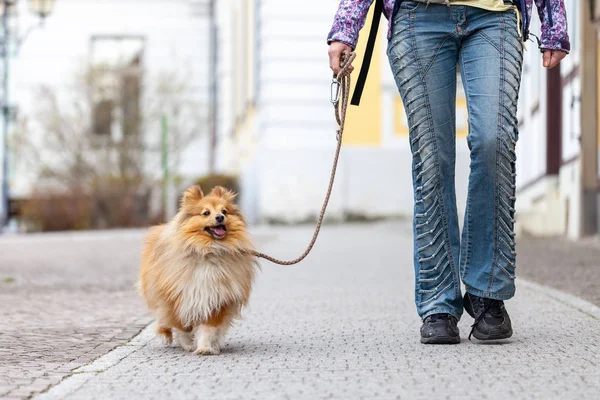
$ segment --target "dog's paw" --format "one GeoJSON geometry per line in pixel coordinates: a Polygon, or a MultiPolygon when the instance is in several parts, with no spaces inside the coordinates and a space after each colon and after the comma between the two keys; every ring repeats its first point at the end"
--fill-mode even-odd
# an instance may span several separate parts
{"type": "Polygon", "coordinates": [[[185,350],[191,352],[195,350],[196,348],[193,341],[192,337],[188,334],[186,333],[180,333],[178,332],[175,338],[177,343],[185,350]]]}
{"type": "Polygon", "coordinates": [[[158,336],[161,338],[161,342],[165,345],[171,345],[173,341],[173,333],[171,328],[164,326],[160,326],[157,331],[158,336]]]}
{"type": "Polygon", "coordinates": [[[216,355],[220,354],[220,349],[216,347],[199,346],[195,351],[194,354],[201,355],[216,355]]]}
{"type": "Polygon", "coordinates": [[[161,343],[166,346],[170,346],[173,344],[173,340],[172,337],[164,336],[161,335],[160,338],[161,343]]]}
{"type": "Polygon", "coordinates": [[[180,345],[185,351],[192,352],[195,350],[195,345],[194,347],[193,343],[189,343],[179,342],[180,345]]]}

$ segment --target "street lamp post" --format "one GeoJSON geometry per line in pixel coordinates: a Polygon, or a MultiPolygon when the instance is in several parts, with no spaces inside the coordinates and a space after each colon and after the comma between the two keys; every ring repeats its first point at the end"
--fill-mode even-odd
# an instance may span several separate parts
{"type": "MultiPolygon", "coordinates": [[[[15,43],[14,51],[17,52],[24,40],[31,31],[31,29],[27,31],[23,36],[13,38],[10,25],[10,20],[11,14],[19,0],[0,0],[0,9],[2,24],[2,38],[0,55],[3,60],[2,95],[2,115],[3,119],[2,128],[2,174],[0,206],[0,229],[4,228],[7,224],[9,219],[9,196],[8,173],[8,138],[11,113],[9,98],[10,63],[11,51],[11,41],[15,43]]],[[[29,10],[40,18],[40,25],[51,12],[55,4],[56,0],[29,0],[29,10]]]]}

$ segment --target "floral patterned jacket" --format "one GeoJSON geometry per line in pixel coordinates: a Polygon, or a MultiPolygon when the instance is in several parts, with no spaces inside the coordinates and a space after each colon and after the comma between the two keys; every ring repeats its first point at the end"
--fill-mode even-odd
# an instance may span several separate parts
{"type": "MultiPolygon", "coordinates": [[[[564,0],[514,0],[522,15],[522,29],[524,40],[528,39],[533,5],[535,1],[541,22],[541,39],[539,44],[541,50],[561,50],[569,53],[570,45],[567,27],[567,21],[564,0]]],[[[328,42],[340,41],[355,49],[358,38],[359,31],[364,24],[368,10],[373,0],[341,0],[334,21],[333,26],[328,36],[328,42]]],[[[384,14],[389,17],[394,15],[395,10],[402,0],[384,0],[384,14]]],[[[391,33],[391,22],[393,18],[389,18],[388,39],[391,33]]]]}

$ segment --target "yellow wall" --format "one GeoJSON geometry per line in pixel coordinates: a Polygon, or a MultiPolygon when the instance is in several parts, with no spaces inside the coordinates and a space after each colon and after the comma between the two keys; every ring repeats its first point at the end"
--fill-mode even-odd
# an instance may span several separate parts
{"type": "Polygon", "coordinates": [[[395,96],[394,111],[394,133],[399,136],[409,136],[409,130],[408,126],[405,112],[402,101],[399,95],[395,96]]]}
{"type": "MultiPolygon", "coordinates": [[[[343,144],[348,145],[377,146],[381,143],[381,128],[382,99],[381,76],[381,43],[386,40],[385,35],[379,34],[374,50],[367,81],[363,92],[360,107],[350,106],[347,115],[343,144]]],[[[371,23],[374,7],[372,7],[367,17],[367,21],[361,32],[357,46],[356,51],[357,56],[354,62],[355,70],[352,75],[352,81],[351,94],[353,93],[359,70],[362,63],[371,23]]]]}
{"type": "Polygon", "coordinates": [[[466,138],[468,134],[468,114],[465,95],[464,94],[460,96],[457,95],[456,106],[456,134],[458,138],[466,138]]]}

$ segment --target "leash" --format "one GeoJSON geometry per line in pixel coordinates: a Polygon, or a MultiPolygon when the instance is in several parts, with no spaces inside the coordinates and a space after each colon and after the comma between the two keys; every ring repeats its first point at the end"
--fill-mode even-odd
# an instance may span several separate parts
{"type": "MultiPolygon", "coordinates": [[[[354,93],[351,100],[351,104],[357,106],[360,104],[361,97],[365,86],[372,57],[373,56],[376,39],[382,14],[389,18],[385,13],[384,3],[383,0],[376,0],[374,7],[373,17],[362,64],[356,83],[354,93]]],[[[400,1],[395,1],[394,10],[400,5],[400,1]]]]}
{"type": "Polygon", "coordinates": [[[349,54],[343,54],[340,60],[341,65],[341,69],[337,76],[334,76],[331,85],[331,102],[334,106],[336,120],[338,125],[336,137],[337,145],[333,161],[333,165],[328,188],[315,229],[312,239],[303,254],[292,260],[286,261],[277,259],[264,253],[252,250],[251,254],[259,258],[263,258],[276,264],[287,266],[296,264],[303,260],[311,251],[317,239],[325,214],[326,210],[332,191],[338,163],[339,156],[341,151],[342,139],[344,129],[349,97],[350,97],[350,87],[351,81],[349,68],[357,55],[353,52],[349,54]]]}

